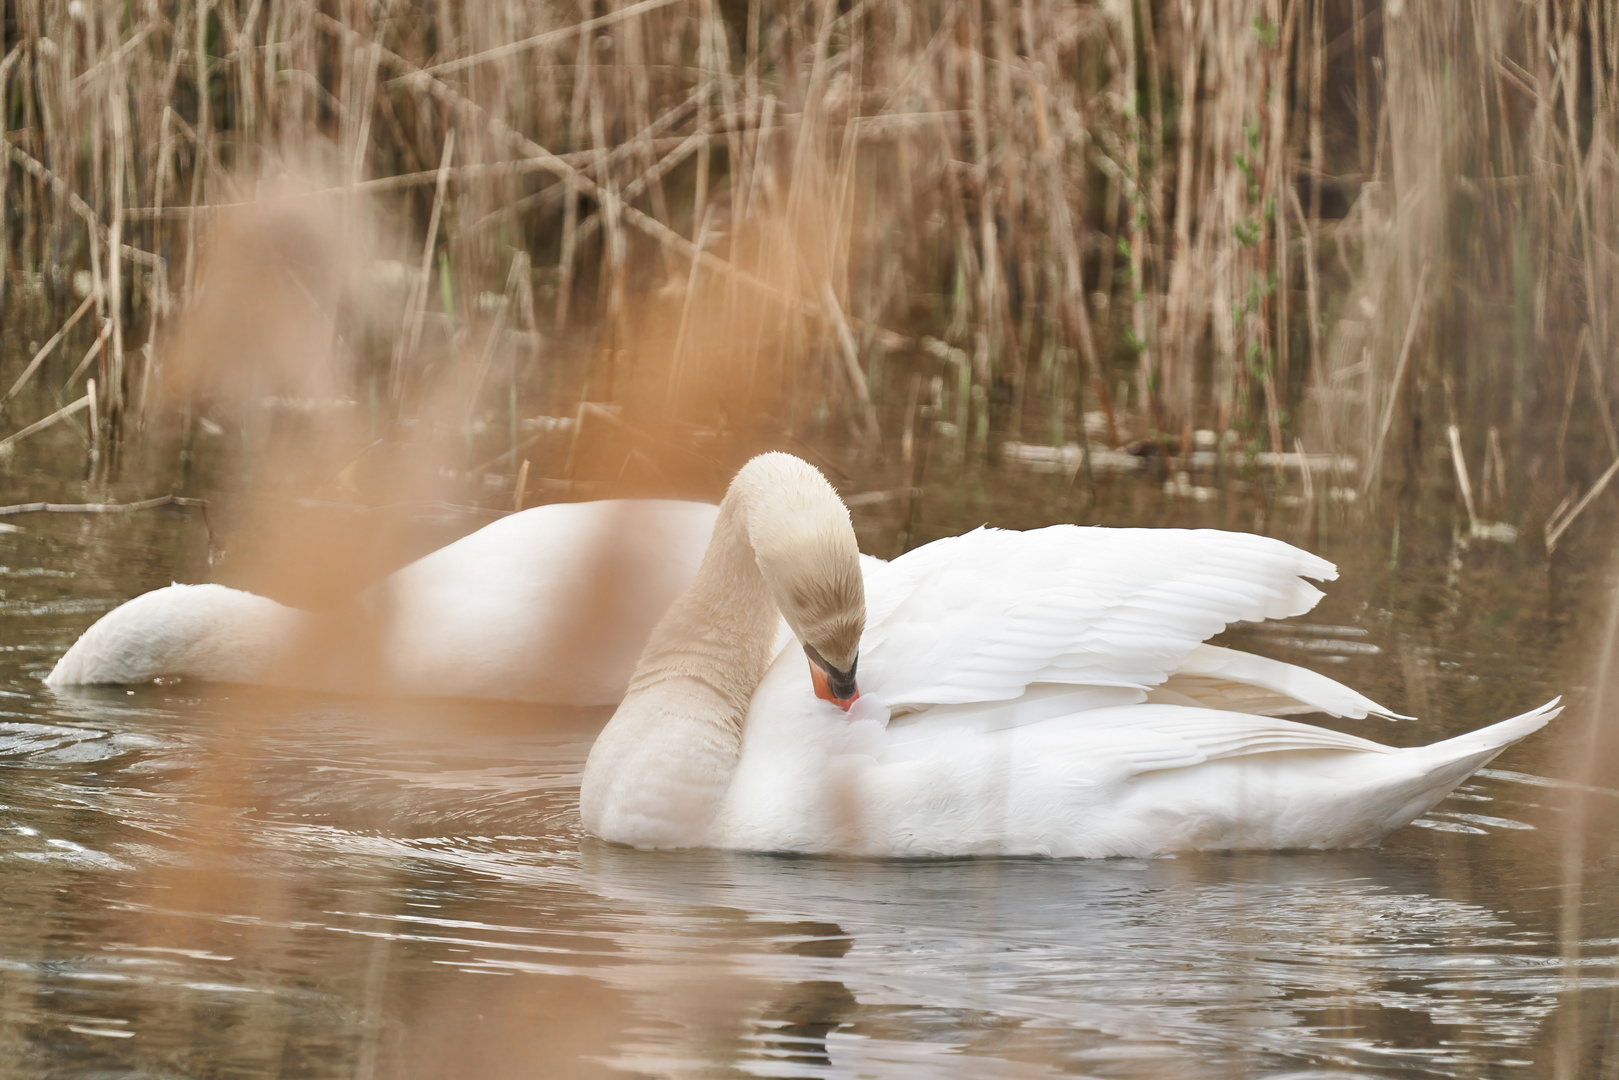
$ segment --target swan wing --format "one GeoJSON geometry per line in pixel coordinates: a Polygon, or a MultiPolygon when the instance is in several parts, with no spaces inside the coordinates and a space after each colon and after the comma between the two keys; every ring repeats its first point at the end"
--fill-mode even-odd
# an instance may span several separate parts
{"type": "Polygon", "coordinates": [[[1026,532],[985,529],[928,544],[868,574],[868,626],[862,645],[860,684],[899,713],[935,705],[1004,701],[1020,697],[1031,684],[1121,687],[1143,692],[1164,682],[1204,640],[1234,621],[1289,617],[1310,610],[1322,594],[1304,579],[1330,580],[1337,575],[1332,563],[1269,537],[1211,530],[1115,529],[1064,525],[1026,532]]]}
{"type": "MultiPolygon", "coordinates": [[[[1381,754],[1397,753],[1397,749],[1352,735],[1284,719],[1209,709],[1150,703],[1118,709],[1101,710],[1082,718],[1082,727],[1098,756],[1109,756],[1124,764],[1127,775],[1194,766],[1213,761],[1261,754],[1326,751],[1381,754]]],[[[1072,739],[1079,732],[1064,735],[1072,739]]]]}
{"type": "Polygon", "coordinates": [[[1190,767],[1217,760],[1261,754],[1307,751],[1340,751],[1383,754],[1397,752],[1393,748],[1352,735],[1280,718],[1175,704],[1150,702],[1130,704],[1097,703],[1093,708],[1029,723],[976,725],[949,721],[949,708],[928,711],[921,722],[890,724],[878,760],[902,762],[940,756],[958,760],[964,768],[992,767],[1017,757],[1032,762],[1062,761],[1064,772],[1087,782],[1118,782],[1142,773],[1190,767]]]}
{"type": "Polygon", "coordinates": [[[1204,643],[1188,653],[1168,679],[1150,692],[1147,701],[1190,705],[1274,716],[1310,712],[1360,719],[1370,714],[1390,719],[1412,719],[1387,708],[1333,679],[1300,666],[1204,643]]]}

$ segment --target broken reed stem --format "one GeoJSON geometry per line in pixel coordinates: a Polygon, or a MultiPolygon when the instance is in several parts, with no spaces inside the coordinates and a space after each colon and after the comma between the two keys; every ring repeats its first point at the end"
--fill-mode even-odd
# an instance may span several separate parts
{"type": "MultiPolygon", "coordinates": [[[[110,107],[113,151],[109,185],[111,189],[111,222],[108,233],[107,278],[110,331],[104,335],[112,354],[103,368],[102,388],[107,421],[114,434],[120,427],[124,407],[123,286],[121,250],[124,224],[123,211],[128,152],[127,139],[127,88],[121,61],[122,51],[114,48],[112,56],[110,107]]],[[[92,392],[92,444],[99,443],[99,412],[92,392]]]]}
{"type": "Polygon", "coordinates": [[[40,348],[8,391],[0,399],[0,409],[12,400],[33,375],[44,361],[95,302],[96,297],[93,292],[83,300],[80,305],[57,332],[40,348]]]}
{"type": "Polygon", "coordinates": [[[493,323],[486,335],[470,390],[467,396],[465,414],[467,421],[471,422],[497,346],[503,337],[510,309],[516,300],[516,295],[520,282],[520,273],[526,268],[527,260],[519,253],[512,261],[504,293],[493,323]]]}
{"type": "Polygon", "coordinates": [[[70,390],[75,382],[82,376],[92,361],[100,354],[113,330],[113,325],[110,319],[105,319],[102,323],[101,331],[86,351],[83,357],[72,373],[62,386],[63,391],[70,390]]]}
{"type": "Polygon", "coordinates": [[[680,0],[642,0],[640,2],[602,16],[589,19],[568,27],[538,35],[459,59],[448,61],[422,69],[432,75],[443,75],[534,49],[543,49],[597,29],[604,28],[670,5],[680,0]]]}
{"type": "Polygon", "coordinates": [[[26,503],[0,507],[0,517],[34,513],[89,514],[126,514],[169,506],[175,506],[199,509],[208,538],[210,562],[216,552],[222,551],[210,517],[210,504],[208,499],[180,496],[173,493],[131,503],[91,503],[65,504],[42,502],[26,503]]]}
{"type": "MultiPolygon", "coordinates": [[[[7,283],[11,264],[10,197],[9,187],[11,170],[7,161],[0,157],[0,311],[4,311],[7,293],[7,283]]],[[[17,45],[11,48],[0,61],[0,128],[10,128],[9,91],[10,71],[17,58],[22,55],[21,46],[17,45]]],[[[0,26],[0,49],[4,46],[5,30],[0,26]]]]}
{"type": "Polygon", "coordinates": [[[1451,423],[1447,430],[1452,462],[1459,489],[1462,495],[1467,512],[1471,531],[1477,532],[1479,520],[1475,505],[1471,482],[1462,447],[1460,431],[1457,425],[1451,423]]]}
{"type": "Polygon", "coordinates": [[[1554,551],[1558,541],[1567,529],[1580,515],[1592,501],[1602,493],[1619,470],[1619,457],[1612,463],[1578,502],[1560,516],[1555,512],[1546,522],[1544,528],[1544,542],[1548,553],[1554,551]]]}
{"type": "Polygon", "coordinates": [[[520,512],[524,507],[524,499],[527,487],[530,464],[529,459],[524,458],[519,469],[515,486],[513,504],[513,513],[520,512]]]}
{"type": "Polygon", "coordinates": [[[88,394],[76,401],[59,409],[42,419],[0,440],[0,453],[6,452],[17,443],[37,433],[46,429],[88,407],[93,403],[93,395],[88,394]]]}
{"type": "Polygon", "coordinates": [[[437,245],[438,228],[444,201],[455,144],[455,130],[453,126],[447,132],[438,170],[434,200],[416,279],[406,308],[405,325],[396,343],[391,382],[395,396],[400,392],[405,360],[414,355],[419,345],[426,303],[432,272],[432,257],[437,245]]]}
{"type": "Polygon", "coordinates": [[[873,406],[865,374],[860,364],[856,343],[830,282],[822,282],[822,295],[828,317],[833,327],[845,368],[845,373],[863,415],[868,453],[880,446],[880,432],[876,412],[873,406]]]}
{"type": "Polygon", "coordinates": [[[1425,263],[1419,278],[1408,317],[1405,333],[1394,374],[1387,391],[1387,399],[1371,454],[1362,491],[1363,496],[1369,494],[1378,476],[1386,442],[1393,423],[1395,409],[1418,329],[1425,299],[1425,286],[1429,268],[1425,263]]]}
{"type": "Polygon", "coordinates": [[[94,503],[64,504],[41,502],[18,504],[0,507],[0,516],[10,516],[32,513],[70,513],[97,514],[138,512],[170,505],[208,509],[210,500],[169,494],[131,503],[94,503]]]}

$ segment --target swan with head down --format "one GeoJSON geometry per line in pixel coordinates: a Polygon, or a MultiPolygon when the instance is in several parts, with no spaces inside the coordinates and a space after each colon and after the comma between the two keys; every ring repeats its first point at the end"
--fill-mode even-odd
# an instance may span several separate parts
{"type": "Polygon", "coordinates": [[[1057,526],[1023,533],[984,529],[929,544],[888,563],[860,556],[845,506],[817,470],[789,454],[755,457],[734,477],[697,576],[652,632],[623,701],[589,753],[580,793],[583,827],[599,838],[645,848],[694,847],[897,856],[1017,855],[1146,856],[1201,849],[1350,847],[1369,845],[1423,813],[1499,752],[1557,715],[1557,703],[1428,747],[1396,748],[1281,717],[1317,711],[1341,717],[1397,716],[1347,687],[1307,669],[1203,643],[1233,621],[1290,617],[1308,611],[1322,594],[1305,580],[1335,578],[1332,564],[1272,538],[1226,532],[1057,526]]]}
{"type": "Polygon", "coordinates": [[[348,601],[314,612],[220,584],[172,585],[136,597],[98,619],[61,657],[45,681],[56,689],[97,684],[139,684],[166,677],[323,690],[596,705],[619,702],[648,635],[669,604],[690,582],[708,544],[717,509],[709,504],[668,500],[603,500],[539,506],[504,517],[392,573],[348,601]]]}

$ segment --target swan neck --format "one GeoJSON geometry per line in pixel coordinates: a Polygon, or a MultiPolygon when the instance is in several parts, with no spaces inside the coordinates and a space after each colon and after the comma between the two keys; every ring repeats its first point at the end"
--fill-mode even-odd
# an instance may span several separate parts
{"type": "Polygon", "coordinates": [[[580,806],[584,828],[603,839],[645,847],[701,846],[740,760],[743,722],[752,696],[768,667],[778,614],[749,541],[748,498],[733,487],[722,503],[708,551],[693,582],[663,617],[646,646],[625,698],[591,749],[582,780],[580,806]]]}
{"type": "Polygon", "coordinates": [[[777,453],[754,458],[736,475],[721,505],[712,538],[696,577],[654,630],[620,707],[590,750],[581,789],[581,816],[586,830],[601,838],[646,847],[696,846],[705,842],[714,816],[729,788],[742,752],[743,729],[753,697],[772,661],[777,628],[784,615],[799,639],[849,654],[843,662],[851,668],[864,615],[858,552],[846,509],[824,477],[800,459],[777,453]]]}
{"type": "Polygon", "coordinates": [[[751,503],[744,493],[733,488],[723,500],[711,541],[695,579],[656,627],[629,686],[631,695],[672,679],[694,680],[707,686],[725,705],[725,716],[710,718],[738,731],[753,693],[765,673],[780,614],[757,564],[750,536],[751,503]]]}

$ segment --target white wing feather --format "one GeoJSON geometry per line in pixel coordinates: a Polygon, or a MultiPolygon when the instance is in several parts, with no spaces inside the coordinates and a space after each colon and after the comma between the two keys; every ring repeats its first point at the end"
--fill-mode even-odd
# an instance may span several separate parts
{"type": "Polygon", "coordinates": [[[1398,750],[1355,736],[1283,719],[1169,705],[1144,704],[1083,714],[1065,735],[1072,737],[1083,731],[1097,755],[1116,755],[1125,761],[1130,774],[1197,765],[1209,761],[1260,754],[1311,751],[1393,754],[1398,750]]]}
{"type": "Polygon", "coordinates": [[[1360,719],[1370,714],[1392,719],[1411,719],[1387,708],[1325,675],[1291,664],[1230,649],[1204,644],[1190,651],[1168,680],[1152,691],[1147,700],[1274,716],[1310,712],[1360,719]]]}
{"type": "Polygon", "coordinates": [[[1203,641],[1233,621],[1288,617],[1310,610],[1322,594],[1302,578],[1329,580],[1337,575],[1331,563],[1272,538],[1209,530],[1113,529],[1055,526],[1024,533],[985,529],[930,544],[868,573],[868,626],[862,646],[860,684],[899,712],[931,705],[1005,701],[1020,697],[1031,684],[1128,687],[1144,691],[1165,681],[1203,641]]]}

